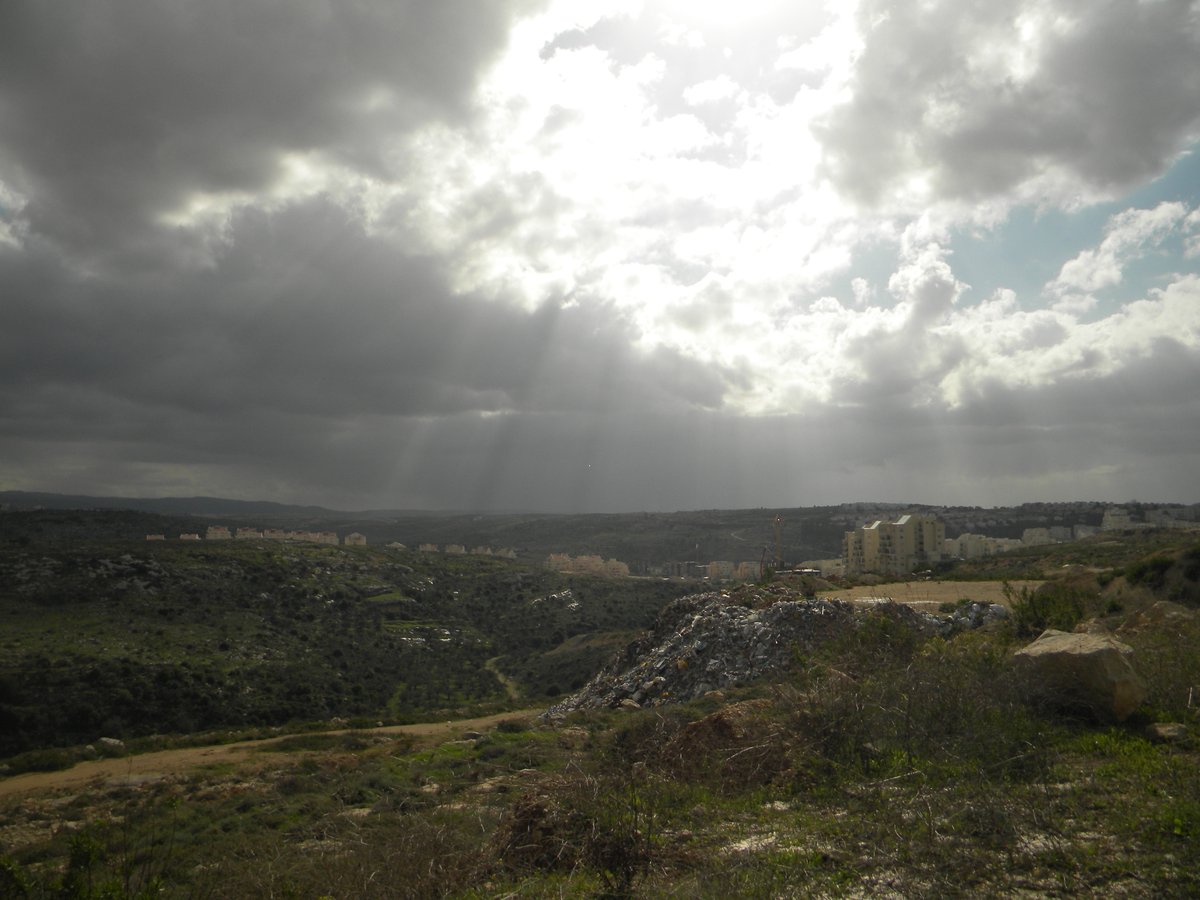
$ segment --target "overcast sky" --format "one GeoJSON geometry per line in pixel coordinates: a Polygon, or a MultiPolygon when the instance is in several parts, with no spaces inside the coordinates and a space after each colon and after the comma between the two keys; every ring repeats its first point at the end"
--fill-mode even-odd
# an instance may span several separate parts
{"type": "Polygon", "coordinates": [[[151,496],[202,494],[356,508],[601,511],[809,505],[858,500],[996,505],[1044,499],[1200,501],[1200,3],[1183,0],[832,0],[828,3],[706,0],[436,0],[5,0],[0,5],[0,489],[151,496]]]}

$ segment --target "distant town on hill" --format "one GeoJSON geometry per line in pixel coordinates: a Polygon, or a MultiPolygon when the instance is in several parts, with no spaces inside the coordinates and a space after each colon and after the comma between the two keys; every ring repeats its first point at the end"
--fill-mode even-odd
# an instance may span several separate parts
{"type": "Polygon", "coordinates": [[[204,497],[140,499],[0,491],[0,512],[15,514],[0,517],[0,540],[20,540],[32,534],[69,540],[92,538],[144,540],[149,536],[217,533],[253,535],[315,534],[331,540],[352,535],[375,545],[400,544],[413,548],[503,548],[506,556],[570,569],[563,560],[599,561],[611,571],[636,575],[701,576],[734,572],[746,578],[764,565],[813,566],[829,572],[849,563],[850,569],[908,571],[945,559],[981,557],[1017,547],[1080,539],[1100,531],[1192,526],[1200,521],[1200,504],[1076,502],[1033,502],[1011,507],[945,506],[862,501],[833,506],[607,514],[478,513],[380,510],[340,511],[318,507],[204,497]],[[919,520],[937,523],[922,533],[913,530],[919,520]]]}

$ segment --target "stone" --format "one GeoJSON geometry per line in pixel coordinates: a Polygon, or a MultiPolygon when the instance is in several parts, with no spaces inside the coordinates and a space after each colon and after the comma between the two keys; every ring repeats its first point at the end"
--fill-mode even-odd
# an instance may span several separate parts
{"type": "Polygon", "coordinates": [[[587,730],[579,727],[566,727],[560,729],[557,734],[557,738],[559,746],[564,748],[573,750],[580,749],[586,746],[590,740],[590,736],[587,730]]]}
{"type": "Polygon", "coordinates": [[[1147,609],[1138,613],[1118,629],[1118,634],[1135,633],[1149,627],[1173,626],[1195,619],[1196,614],[1193,610],[1173,602],[1159,600],[1147,609]]]}
{"type": "Polygon", "coordinates": [[[1124,721],[1145,699],[1145,688],[1132,666],[1133,649],[1110,635],[1069,633],[1048,629],[1033,642],[1015,653],[1012,662],[1028,699],[1061,709],[1085,713],[1101,721],[1124,721]]]}
{"type": "Polygon", "coordinates": [[[1008,619],[1010,615],[1009,611],[1002,605],[983,601],[971,601],[955,609],[950,615],[948,622],[951,631],[957,631],[965,629],[977,629],[996,622],[1008,619]]]}
{"type": "Polygon", "coordinates": [[[482,781],[470,788],[472,793],[481,794],[485,794],[504,793],[510,790],[507,780],[502,777],[496,777],[482,781]]]}
{"type": "Polygon", "coordinates": [[[98,742],[103,748],[110,751],[121,750],[125,748],[124,742],[118,739],[107,737],[101,737],[98,742]]]}
{"type": "MultiPolygon", "coordinates": [[[[794,665],[797,654],[810,652],[822,644],[851,632],[867,616],[881,616],[924,637],[951,632],[949,622],[897,603],[884,604],[862,613],[850,603],[838,600],[794,599],[794,592],[755,590],[754,596],[739,603],[717,593],[696,594],[673,601],[662,610],[652,630],[632,642],[578,692],[547,710],[543,717],[554,721],[575,710],[590,708],[642,708],[702,697],[715,689],[739,685],[794,665]]],[[[986,616],[988,604],[982,604],[975,618],[981,622],[986,616]]]]}
{"type": "Polygon", "coordinates": [[[1147,726],[1145,730],[1146,737],[1154,743],[1176,743],[1186,740],[1188,733],[1187,727],[1181,723],[1166,723],[1156,722],[1147,726]]]}

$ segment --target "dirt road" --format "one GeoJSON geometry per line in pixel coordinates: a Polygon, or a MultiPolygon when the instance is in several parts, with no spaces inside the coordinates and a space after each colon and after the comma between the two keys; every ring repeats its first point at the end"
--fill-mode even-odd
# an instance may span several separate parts
{"type": "MultiPolygon", "coordinates": [[[[125,757],[81,762],[69,769],[59,771],[26,773],[0,780],[0,803],[9,799],[19,799],[40,791],[82,788],[95,782],[101,782],[107,787],[145,783],[166,775],[173,775],[207,767],[246,763],[258,749],[289,736],[283,735],[272,738],[219,745],[173,749],[125,757]]],[[[471,730],[483,730],[504,719],[517,718],[541,713],[541,709],[509,712],[483,717],[447,722],[392,726],[358,730],[375,734],[406,734],[422,739],[418,742],[433,744],[471,730]]]]}

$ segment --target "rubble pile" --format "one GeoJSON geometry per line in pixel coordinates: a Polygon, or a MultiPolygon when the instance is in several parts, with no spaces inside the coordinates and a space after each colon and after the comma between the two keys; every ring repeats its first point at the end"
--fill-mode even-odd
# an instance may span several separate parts
{"type": "Polygon", "coordinates": [[[883,615],[928,636],[943,635],[984,624],[1007,612],[998,606],[999,614],[986,603],[957,611],[951,618],[921,613],[908,606],[891,602],[876,604],[867,609],[842,600],[794,599],[795,595],[750,596],[707,593],[680,598],[663,609],[650,633],[635,641],[578,692],[547,711],[551,718],[584,708],[651,706],[693,699],[717,689],[750,681],[792,663],[798,652],[803,653],[854,629],[865,617],[883,615]]]}

